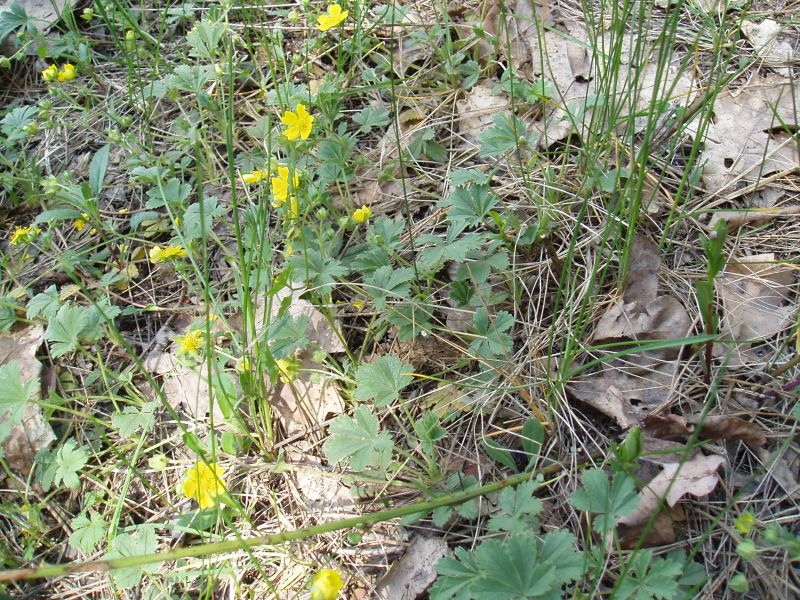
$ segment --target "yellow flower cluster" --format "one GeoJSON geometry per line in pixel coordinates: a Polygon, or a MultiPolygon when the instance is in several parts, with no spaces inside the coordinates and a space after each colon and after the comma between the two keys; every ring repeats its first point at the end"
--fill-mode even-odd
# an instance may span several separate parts
{"type": "Polygon", "coordinates": [[[367,205],[363,205],[354,211],[353,216],[353,220],[357,223],[362,223],[368,221],[372,214],[371,210],[367,205]]]}
{"type": "Polygon", "coordinates": [[[23,227],[17,226],[11,236],[10,241],[10,245],[17,245],[21,243],[31,243],[42,231],[38,228],[33,226],[23,227]]]}
{"type": "Polygon", "coordinates": [[[78,231],[82,231],[85,227],[90,216],[86,213],[81,213],[81,217],[73,221],[74,228],[78,231]]]}
{"type": "MultiPolygon", "coordinates": [[[[281,166],[277,168],[278,176],[271,178],[271,188],[274,199],[273,206],[280,207],[288,199],[290,194],[289,171],[288,167],[281,166]]],[[[292,190],[296,189],[299,184],[299,177],[296,171],[292,175],[292,179],[291,186],[292,190]]]]}
{"type": "Polygon", "coordinates": [[[151,263],[156,264],[164,262],[176,258],[186,257],[187,253],[182,245],[174,245],[163,248],[159,246],[155,246],[149,250],[149,258],[151,263]]]}
{"type": "Polygon", "coordinates": [[[227,491],[225,482],[223,478],[224,471],[218,464],[198,461],[195,466],[187,471],[182,487],[182,492],[186,497],[197,501],[201,509],[213,507],[219,497],[224,495],[227,491]]]}
{"type": "Polygon", "coordinates": [[[338,597],[343,585],[342,579],[338,572],[332,569],[322,569],[311,578],[310,583],[310,600],[334,600],[338,597]]]}
{"type": "Polygon", "coordinates": [[[70,63],[65,63],[60,70],[53,64],[44,69],[41,73],[43,80],[48,83],[53,81],[66,82],[75,79],[77,72],[76,67],[70,63]]]}
{"type": "Polygon", "coordinates": [[[267,174],[264,170],[256,170],[251,172],[242,174],[241,176],[244,183],[250,185],[256,184],[263,180],[267,174]]]}

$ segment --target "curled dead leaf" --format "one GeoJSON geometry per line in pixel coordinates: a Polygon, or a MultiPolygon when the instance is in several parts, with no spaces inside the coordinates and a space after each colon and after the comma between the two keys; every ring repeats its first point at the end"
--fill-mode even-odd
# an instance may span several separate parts
{"type": "Polygon", "coordinates": [[[659,474],[649,482],[639,494],[639,503],[636,510],[620,519],[618,523],[628,526],[637,526],[647,522],[663,498],[666,506],[673,507],[686,495],[698,497],[707,495],[713,491],[719,480],[717,469],[726,462],[723,457],[712,455],[706,456],[698,454],[682,464],[678,463],[667,464],[659,474]]]}

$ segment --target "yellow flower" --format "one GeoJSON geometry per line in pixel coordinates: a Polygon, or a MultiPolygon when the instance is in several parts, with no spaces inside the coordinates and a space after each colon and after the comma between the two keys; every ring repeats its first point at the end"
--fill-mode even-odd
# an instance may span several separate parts
{"type": "Polygon", "coordinates": [[[51,82],[55,81],[58,76],[58,69],[56,65],[52,64],[42,71],[41,72],[42,77],[45,82],[51,82]]]}
{"type": "Polygon", "coordinates": [[[748,535],[756,523],[755,517],[752,512],[746,511],[736,518],[733,521],[734,526],[741,535],[748,535]]]}
{"type": "Polygon", "coordinates": [[[328,6],[327,13],[319,16],[318,19],[318,29],[323,32],[339,25],[348,17],[348,12],[342,10],[342,7],[337,3],[333,3],[328,6]]]}
{"type": "Polygon", "coordinates": [[[311,578],[310,583],[310,600],[334,600],[338,597],[343,585],[342,577],[334,569],[322,569],[311,578]]]}
{"type": "Polygon", "coordinates": [[[176,245],[174,246],[169,246],[162,248],[159,246],[155,246],[149,250],[149,258],[151,263],[155,264],[164,262],[173,258],[187,257],[187,253],[182,245],[176,245]]]}
{"type": "MultiPolygon", "coordinates": [[[[271,187],[274,198],[273,205],[279,207],[286,201],[289,196],[289,168],[281,166],[277,168],[278,176],[271,178],[271,187]]],[[[296,189],[299,184],[299,177],[296,171],[293,174],[291,188],[296,189]]]]}
{"type": "Polygon", "coordinates": [[[242,179],[244,183],[249,185],[259,183],[263,179],[265,175],[264,171],[260,170],[256,170],[249,173],[245,173],[241,175],[242,179]]]}
{"type": "Polygon", "coordinates": [[[299,138],[304,140],[308,138],[312,130],[314,117],[308,113],[304,104],[300,103],[296,105],[294,111],[286,111],[281,118],[283,124],[287,126],[284,134],[288,140],[293,141],[299,138]]]}
{"type": "Polygon", "coordinates": [[[31,243],[41,231],[40,229],[32,226],[24,227],[18,227],[15,228],[10,239],[10,244],[15,245],[22,243],[31,243]]]}
{"type": "Polygon", "coordinates": [[[89,218],[89,215],[86,213],[82,213],[80,217],[74,221],[73,220],[73,225],[77,231],[82,231],[86,225],[89,218]]]}
{"type": "Polygon", "coordinates": [[[57,76],[58,81],[61,82],[70,81],[76,77],[76,67],[70,63],[65,63],[62,67],[60,71],[57,76]]]}
{"type": "Polygon", "coordinates": [[[372,216],[372,212],[370,208],[365,205],[363,205],[354,211],[353,216],[353,220],[357,223],[362,223],[368,220],[372,216]]]}
{"type": "Polygon", "coordinates": [[[206,463],[198,461],[187,473],[182,488],[182,493],[188,498],[197,500],[201,509],[213,507],[216,499],[226,493],[226,485],[223,476],[224,470],[215,463],[206,463]]]}
{"type": "Polygon", "coordinates": [[[202,330],[193,330],[184,335],[176,336],[175,341],[177,348],[176,354],[179,356],[187,355],[198,356],[204,346],[204,336],[202,330]]]}
{"type": "Polygon", "coordinates": [[[282,383],[290,383],[299,377],[299,371],[300,363],[295,359],[289,358],[287,359],[280,359],[276,360],[276,364],[279,370],[279,378],[282,383]]]}

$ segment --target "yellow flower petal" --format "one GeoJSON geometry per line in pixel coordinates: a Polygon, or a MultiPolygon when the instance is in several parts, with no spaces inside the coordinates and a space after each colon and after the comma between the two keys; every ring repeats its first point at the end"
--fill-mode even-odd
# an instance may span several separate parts
{"type": "Polygon", "coordinates": [[[187,471],[185,480],[182,486],[182,493],[188,498],[196,500],[201,508],[209,508],[214,506],[217,498],[224,495],[227,491],[225,482],[223,478],[223,470],[215,463],[208,464],[198,461],[195,466],[187,471]]]}
{"type": "Polygon", "coordinates": [[[326,31],[341,24],[348,16],[348,12],[342,10],[341,6],[337,3],[335,3],[328,6],[327,13],[319,16],[317,26],[320,31],[326,31]]]}
{"type": "Polygon", "coordinates": [[[55,81],[58,75],[58,69],[55,65],[51,65],[44,69],[41,73],[42,77],[45,82],[50,82],[55,81]]]}
{"type": "Polygon", "coordinates": [[[293,111],[286,111],[280,119],[287,128],[284,132],[284,134],[288,140],[293,141],[299,138],[304,140],[308,138],[312,130],[314,117],[308,113],[304,104],[298,103],[293,111]]]}
{"type": "Polygon", "coordinates": [[[338,597],[343,585],[342,579],[338,572],[332,569],[323,569],[311,578],[310,585],[310,600],[334,600],[338,597]]]}

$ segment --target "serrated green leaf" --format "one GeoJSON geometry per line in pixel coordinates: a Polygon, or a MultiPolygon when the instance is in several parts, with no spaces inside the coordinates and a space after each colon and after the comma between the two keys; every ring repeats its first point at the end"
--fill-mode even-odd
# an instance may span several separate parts
{"type": "Polygon", "coordinates": [[[538,531],[539,527],[538,516],[542,509],[542,502],[533,496],[538,486],[533,480],[521,484],[514,488],[507,488],[501,491],[498,502],[499,512],[491,517],[488,523],[488,528],[493,531],[506,531],[512,533],[531,531],[538,531]]]}
{"type": "Polygon", "coordinates": [[[0,367],[0,445],[6,440],[12,428],[21,422],[24,410],[28,402],[35,397],[38,382],[34,379],[23,384],[21,380],[17,361],[13,360],[0,367]]]}
{"type": "Polygon", "coordinates": [[[157,406],[157,402],[149,402],[140,408],[132,406],[128,406],[121,412],[113,414],[111,423],[114,428],[118,430],[119,435],[124,438],[130,438],[141,427],[144,432],[148,432],[155,422],[155,410],[157,406]]]}
{"type": "Polygon", "coordinates": [[[365,134],[369,133],[374,128],[382,128],[388,125],[390,121],[389,112],[385,107],[381,107],[367,106],[353,116],[353,121],[359,125],[359,133],[365,134]]]}
{"type": "Polygon", "coordinates": [[[631,597],[637,600],[669,600],[673,598],[678,590],[678,580],[683,572],[683,563],[669,558],[654,558],[650,550],[640,550],[631,560],[629,571],[624,578],[617,582],[615,600],[626,600],[631,597]]]}
{"type": "Polygon", "coordinates": [[[181,205],[191,194],[192,188],[190,184],[181,182],[179,179],[172,177],[165,183],[151,189],[147,192],[148,200],[144,208],[150,209],[161,208],[167,205],[174,207],[181,205]]]}
{"type": "Polygon", "coordinates": [[[355,399],[363,402],[373,399],[376,406],[380,407],[388,405],[399,397],[399,392],[413,381],[413,366],[402,362],[396,356],[385,355],[373,362],[361,365],[357,370],[355,374],[357,385],[354,395],[355,399]]]}
{"type": "Polygon", "coordinates": [[[478,139],[480,146],[479,154],[480,158],[499,156],[521,145],[530,144],[535,137],[528,133],[526,126],[519,118],[510,113],[495,115],[493,126],[481,133],[478,139]]]}
{"type": "MultiPolygon", "coordinates": [[[[432,511],[432,522],[438,527],[444,527],[450,519],[454,510],[464,519],[472,520],[478,517],[479,513],[479,505],[477,499],[471,499],[457,505],[451,506],[445,506],[437,508],[432,511]]],[[[473,489],[478,486],[478,482],[476,478],[472,476],[466,476],[459,472],[449,476],[444,485],[441,493],[437,492],[434,496],[443,495],[448,495],[473,489]]]]}
{"type": "Polygon", "coordinates": [[[303,255],[293,256],[291,262],[293,269],[293,276],[302,278],[300,281],[316,288],[318,292],[326,292],[333,286],[338,278],[342,277],[348,273],[348,269],[342,265],[339,260],[323,254],[317,250],[309,249],[303,255]]]}
{"type": "Polygon", "coordinates": [[[90,454],[86,449],[79,447],[73,439],[68,439],[59,449],[55,460],[57,467],[53,481],[56,486],[61,482],[70,489],[75,489],[81,484],[77,473],[87,464],[90,454]]]}
{"type": "Polygon", "coordinates": [[[93,511],[90,511],[90,518],[80,514],[71,521],[71,525],[73,532],[69,538],[69,544],[73,549],[80,550],[86,554],[90,554],[101,540],[105,537],[108,527],[101,515],[93,511]]]}
{"type": "Polygon", "coordinates": [[[490,321],[488,311],[481,306],[474,315],[474,325],[476,332],[480,337],[471,343],[470,350],[474,355],[488,358],[500,356],[509,353],[513,348],[513,341],[510,335],[504,332],[512,328],[514,321],[513,315],[505,311],[501,311],[490,321]]]}
{"type": "Polygon", "coordinates": [[[389,433],[385,431],[380,431],[378,420],[366,406],[359,406],[354,412],[352,417],[341,415],[332,421],[329,428],[329,436],[323,447],[323,452],[331,463],[349,462],[351,468],[356,471],[363,471],[371,468],[375,468],[385,472],[391,459],[394,444],[389,433]]]}
{"type": "Polygon", "coordinates": [[[497,204],[499,200],[487,185],[473,185],[469,187],[457,187],[449,197],[438,202],[436,206],[448,208],[448,219],[452,222],[463,222],[468,227],[475,227],[481,224],[483,220],[497,204]]]}
{"type": "Polygon", "coordinates": [[[432,326],[431,320],[433,315],[432,310],[423,304],[415,301],[401,303],[390,307],[390,311],[386,314],[385,319],[397,328],[396,336],[399,341],[409,341],[420,335],[428,334],[431,330],[432,326]]]}
{"type": "Polygon", "coordinates": [[[446,432],[440,425],[439,418],[432,411],[427,411],[421,418],[415,421],[414,425],[414,429],[423,450],[429,456],[433,454],[435,442],[442,440],[446,437],[446,432]]]}
{"type": "Polygon", "coordinates": [[[48,319],[52,318],[58,313],[61,303],[59,295],[55,285],[51,285],[49,288],[31,298],[27,306],[26,315],[27,319],[31,320],[41,315],[48,319]]]}
{"type": "MultiPolygon", "coordinates": [[[[285,359],[292,355],[295,351],[308,345],[307,331],[309,320],[308,315],[299,315],[296,319],[286,312],[271,322],[265,331],[265,337],[268,342],[273,357],[277,359],[285,359]]],[[[291,302],[291,296],[285,299],[291,302]]]]}
{"type": "Polygon", "coordinates": [[[225,23],[221,21],[213,23],[205,19],[196,23],[194,26],[186,35],[186,39],[190,46],[190,55],[211,61],[215,60],[216,51],[225,32],[226,28],[225,23]]]}
{"type": "Polygon", "coordinates": [[[225,214],[225,210],[218,205],[218,198],[215,196],[211,196],[204,199],[202,203],[202,214],[201,211],[201,202],[191,204],[184,212],[181,224],[183,230],[184,238],[189,241],[201,238],[207,238],[211,232],[214,221],[225,214]]]}
{"type": "Polygon", "coordinates": [[[39,109],[35,106],[21,106],[15,108],[5,115],[0,122],[0,131],[5,134],[9,141],[19,140],[27,137],[28,135],[24,128],[27,125],[31,124],[37,115],[39,109]]]}
{"type": "Polygon", "coordinates": [[[61,306],[54,318],[50,319],[48,326],[44,334],[44,339],[51,342],[51,355],[55,358],[74,351],[78,348],[81,333],[88,324],[88,314],[85,308],[68,304],[61,306]]]}
{"type": "Polygon", "coordinates": [[[576,509],[596,514],[594,521],[594,530],[599,533],[608,533],[614,528],[618,519],[636,510],[639,500],[632,478],[624,473],[616,473],[612,482],[609,486],[609,479],[605,472],[599,469],[591,469],[584,472],[582,477],[583,489],[575,491],[571,497],[571,503],[576,509]]]}
{"type": "Polygon", "coordinates": [[[19,2],[15,1],[9,6],[0,11],[0,43],[3,43],[10,34],[18,30],[24,30],[31,33],[36,31],[35,23],[33,19],[28,16],[24,8],[19,2]]]}
{"type": "Polygon", "coordinates": [[[407,298],[410,294],[410,282],[415,280],[415,274],[413,269],[405,267],[394,269],[390,266],[385,266],[377,269],[371,274],[366,276],[364,280],[364,286],[366,293],[372,297],[375,309],[382,311],[385,307],[387,299],[392,298],[407,298]]]}
{"type": "MultiPolygon", "coordinates": [[[[147,525],[140,526],[134,534],[125,533],[118,534],[112,541],[111,550],[103,557],[107,559],[131,557],[155,553],[157,546],[157,539],[154,527],[147,525]]],[[[113,570],[112,575],[117,586],[123,589],[128,589],[137,585],[145,572],[154,572],[159,566],[151,564],[141,566],[122,568],[113,570]]]]}
{"type": "Polygon", "coordinates": [[[454,186],[465,186],[471,184],[475,184],[482,185],[488,183],[490,178],[488,175],[475,168],[457,168],[452,171],[450,178],[454,186]]]}

